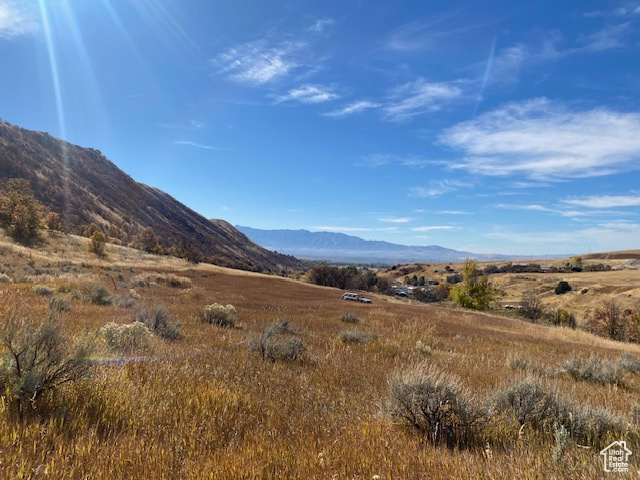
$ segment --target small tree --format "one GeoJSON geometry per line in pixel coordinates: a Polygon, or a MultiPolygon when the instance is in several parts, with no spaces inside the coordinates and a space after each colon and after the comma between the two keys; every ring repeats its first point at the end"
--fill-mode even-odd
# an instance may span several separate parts
{"type": "Polygon", "coordinates": [[[535,323],[544,315],[544,307],[541,298],[532,291],[525,291],[520,303],[520,315],[525,318],[535,323]]]}
{"type": "Polygon", "coordinates": [[[59,213],[53,212],[49,212],[46,216],[44,221],[47,228],[51,233],[64,233],[66,229],[65,225],[59,213]]]}
{"type": "Polygon", "coordinates": [[[558,326],[563,326],[575,329],[577,325],[576,319],[574,314],[568,311],[561,308],[557,309],[549,314],[549,320],[553,325],[558,326]]]}
{"type": "Polygon", "coordinates": [[[462,282],[453,286],[448,293],[455,304],[461,307],[484,311],[488,309],[491,301],[493,301],[497,298],[498,294],[493,285],[485,276],[479,274],[476,261],[471,259],[467,259],[462,270],[462,282]]]}
{"type": "Polygon", "coordinates": [[[131,244],[132,247],[137,249],[142,250],[148,253],[159,254],[163,253],[163,250],[159,243],[158,238],[152,228],[149,227],[142,230],[139,234],[135,236],[131,244]]]}
{"type": "Polygon", "coordinates": [[[627,335],[628,317],[623,315],[622,310],[618,304],[612,297],[603,301],[596,309],[591,317],[588,321],[588,325],[593,332],[611,339],[621,341],[626,340],[627,335]]]}
{"type": "Polygon", "coordinates": [[[6,182],[4,190],[0,198],[0,224],[7,229],[10,236],[16,241],[25,244],[30,244],[38,239],[41,226],[41,207],[35,198],[32,190],[28,182],[22,179],[10,179],[6,182]]]}
{"type": "Polygon", "coordinates": [[[106,240],[105,236],[102,232],[98,230],[93,232],[90,238],[89,249],[90,252],[98,256],[105,256],[105,246],[106,240]]]}

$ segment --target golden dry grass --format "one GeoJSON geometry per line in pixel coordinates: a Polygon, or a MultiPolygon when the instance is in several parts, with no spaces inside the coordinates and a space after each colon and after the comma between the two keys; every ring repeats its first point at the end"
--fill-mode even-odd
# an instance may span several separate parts
{"type": "MultiPolygon", "coordinates": [[[[507,368],[507,359],[513,354],[550,369],[571,356],[595,354],[616,358],[624,351],[640,356],[640,347],[601,339],[582,332],[528,324],[513,319],[425,305],[414,305],[374,294],[372,306],[343,302],[335,289],[306,285],[286,279],[252,274],[205,265],[193,266],[155,257],[148,259],[128,250],[122,257],[110,245],[108,260],[87,259],[85,268],[78,262],[77,278],[59,277],[37,278],[51,288],[68,290],[92,277],[118,293],[130,294],[123,284],[143,272],[172,272],[192,279],[192,288],[181,289],[163,285],[136,288],[137,302],[162,303],[183,327],[183,339],[173,342],[157,341],[153,350],[130,359],[103,352],[97,357],[91,382],[70,384],[22,421],[11,416],[5,403],[0,404],[0,473],[1,478],[144,479],[261,478],[494,478],[603,478],[599,449],[572,446],[560,463],[551,460],[552,436],[525,429],[520,437],[509,421],[496,422],[491,442],[483,448],[459,451],[434,446],[416,432],[391,423],[380,411],[387,392],[387,379],[392,372],[426,360],[457,376],[480,400],[523,375],[507,368]],[[300,328],[309,352],[303,362],[266,362],[246,349],[245,338],[281,316],[300,328]],[[239,328],[225,330],[198,321],[200,309],[212,303],[232,304],[237,308],[239,328]],[[379,340],[362,345],[345,344],[338,338],[345,325],[339,318],[348,310],[362,320],[357,328],[377,334],[379,340]],[[432,353],[425,357],[424,345],[429,345],[432,353]]],[[[49,251],[18,257],[9,249],[1,258],[10,277],[24,274],[25,283],[0,284],[0,310],[19,295],[26,310],[39,319],[45,314],[48,299],[35,294],[29,272],[36,268],[56,270],[55,254],[49,251]]],[[[639,398],[640,379],[628,373],[625,387],[593,385],[561,376],[544,379],[578,401],[603,406],[623,416],[639,398]]],[[[97,306],[75,298],[65,324],[70,331],[96,329],[108,322],[129,322],[130,311],[116,306],[97,306]]],[[[631,450],[640,452],[637,431],[626,435],[631,450]]],[[[640,472],[635,454],[629,476],[636,478],[640,472]]]]}

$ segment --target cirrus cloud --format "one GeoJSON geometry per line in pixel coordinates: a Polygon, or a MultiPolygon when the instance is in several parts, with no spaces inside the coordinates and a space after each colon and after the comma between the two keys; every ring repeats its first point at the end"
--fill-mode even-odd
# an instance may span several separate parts
{"type": "Polygon", "coordinates": [[[592,177],[637,170],[640,166],[640,114],[619,112],[603,108],[581,111],[572,111],[545,98],[540,98],[524,102],[510,104],[484,114],[470,121],[460,123],[444,131],[438,139],[442,145],[462,152],[465,156],[450,166],[488,176],[503,176],[518,175],[540,179],[554,179],[592,177]]]}

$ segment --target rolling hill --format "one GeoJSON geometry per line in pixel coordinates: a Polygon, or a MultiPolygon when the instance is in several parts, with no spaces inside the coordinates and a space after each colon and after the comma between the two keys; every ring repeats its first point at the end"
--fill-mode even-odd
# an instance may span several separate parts
{"type": "Polygon", "coordinates": [[[46,133],[27,130],[0,120],[0,181],[12,178],[26,179],[30,184],[38,200],[47,208],[62,215],[69,231],[81,234],[91,224],[97,225],[117,243],[128,244],[143,228],[152,227],[165,248],[184,246],[197,250],[204,261],[224,266],[248,270],[279,272],[284,269],[300,267],[300,262],[295,258],[269,251],[257,245],[223,219],[210,221],[161,190],[137,182],[118,168],[97,150],[79,147],[53,137],[46,133]]]}

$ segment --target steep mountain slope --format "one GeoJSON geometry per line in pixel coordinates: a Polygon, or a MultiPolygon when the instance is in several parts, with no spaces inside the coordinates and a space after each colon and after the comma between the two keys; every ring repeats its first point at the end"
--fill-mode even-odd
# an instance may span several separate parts
{"type": "Polygon", "coordinates": [[[258,271],[279,271],[285,268],[297,268],[301,263],[295,258],[268,251],[255,244],[229,224],[221,220],[210,221],[161,190],[137,182],[119,169],[98,151],[73,145],[41,132],[31,131],[0,121],[0,181],[10,178],[22,178],[28,180],[39,201],[51,210],[60,213],[71,231],[81,233],[91,224],[97,224],[114,239],[126,244],[145,227],[152,227],[165,248],[180,246],[199,251],[205,261],[225,266],[258,271]]]}
{"type": "MultiPolygon", "coordinates": [[[[469,252],[459,251],[438,246],[407,246],[381,241],[372,241],[353,236],[340,233],[324,232],[312,232],[305,230],[263,230],[240,226],[235,227],[255,242],[267,248],[305,258],[340,261],[381,262],[396,263],[421,261],[448,262],[462,261],[468,257],[485,257],[469,252]]],[[[500,257],[496,255],[491,258],[500,257]]]]}

